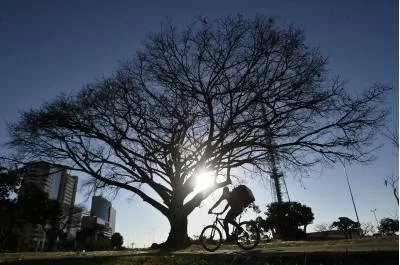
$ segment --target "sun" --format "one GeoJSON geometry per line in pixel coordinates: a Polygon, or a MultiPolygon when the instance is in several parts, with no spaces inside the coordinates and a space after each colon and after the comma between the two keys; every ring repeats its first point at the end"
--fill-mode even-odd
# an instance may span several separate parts
{"type": "Polygon", "coordinates": [[[214,183],[214,178],[212,172],[203,170],[201,170],[196,177],[196,181],[195,192],[198,192],[203,190],[213,185],[214,183]]]}

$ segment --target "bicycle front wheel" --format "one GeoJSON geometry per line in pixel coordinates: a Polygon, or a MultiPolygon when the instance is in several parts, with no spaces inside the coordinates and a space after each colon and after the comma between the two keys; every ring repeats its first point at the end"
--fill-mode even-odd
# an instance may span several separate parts
{"type": "Polygon", "coordinates": [[[258,229],[255,223],[253,222],[246,221],[239,224],[239,233],[237,236],[237,243],[239,247],[245,250],[250,250],[256,247],[258,244],[260,240],[260,234],[258,229]]]}
{"type": "Polygon", "coordinates": [[[215,225],[210,225],[205,227],[202,231],[200,235],[200,241],[203,247],[208,251],[212,252],[216,250],[221,246],[222,240],[222,236],[221,232],[218,227],[214,226],[215,225]]]}

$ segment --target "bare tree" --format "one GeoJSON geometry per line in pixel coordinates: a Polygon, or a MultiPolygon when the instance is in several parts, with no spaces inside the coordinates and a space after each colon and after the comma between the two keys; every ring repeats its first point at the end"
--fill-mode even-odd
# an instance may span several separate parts
{"type": "MultiPolygon", "coordinates": [[[[390,142],[396,149],[398,153],[399,147],[399,139],[398,141],[399,135],[397,127],[398,126],[393,126],[393,128],[389,128],[386,126],[382,132],[382,133],[390,142]]],[[[389,186],[393,189],[393,194],[398,204],[399,204],[398,185],[398,177],[393,174],[391,176],[387,176],[384,178],[384,182],[385,186],[389,186]]]]}
{"type": "Polygon", "coordinates": [[[375,85],[357,97],[347,93],[343,83],[338,78],[331,80],[326,70],[327,60],[315,49],[305,45],[303,32],[293,26],[278,26],[272,19],[264,17],[248,19],[238,16],[212,21],[200,19],[181,31],[171,24],[147,39],[143,50],[122,66],[116,74],[84,88],[75,97],[63,97],[36,110],[23,113],[21,119],[9,127],[13,139],[9,144],[30,160],[37,159],[61,163],[90,175],[107,186],[126,189],[136,194],[168,219],[171,229],[164,247],[179,248],[187,243],[187,216],[215,190],[231,183],[233,175],[240,171],[234,169],[264,165],[268,158],[267,153],[272,151],[285,166],[306,167],[322,162],[332,163],[339,158],[361,162],[369,160],[375,132],[383,123],[386,113],[381,103],[389,87],[375,85]],[[195,193],[196,178],[203,169],[215,174],[215,185],[195,193]]]}
{"type": "Polygon", "coordinates": [[[370,236],[374,234],[376,230],[374,225],[372,223],[368,222],[366,223],[361,223],[361,236],[370,236]]]}
{"type": "Polygon", "coordinates": [[[387,176],[384,181],[385,186],[390,186],[392,188],[393,192],[393,194],[398,204],[399,204],[398,184],[398,177],[393,174],[391,176],[387,176]]]}
{"type": "Polygon", "coordinates": [[[386,137],[390,142],[397,150],[398,152],[399,146],[399,133],[396,125],[391,128],[385,126],[382,131],[382,135],[386,137]]]}
{"type": "Polygon", "coordinates": [[[46,234],[48,238],[48,245],[47,247],[50,252],[56,249],[56,242],[58,237],[64,244],[70,230],[71,229],[75,229],[80,228],[82,212],[84,211],[84,207],[80,206],[72,206],[64,204],[60,204],[60,210],[58,214],[53,216],[53,217],[49,223],[50,226],[46,229],[46,234]]]}
{"type": "Polygon", "coordinates": [[[326,223],[322,223],[314,225],[314,229],[316,232],[320,232],[329,231],[330,229],[330,224],[326,223]]]}

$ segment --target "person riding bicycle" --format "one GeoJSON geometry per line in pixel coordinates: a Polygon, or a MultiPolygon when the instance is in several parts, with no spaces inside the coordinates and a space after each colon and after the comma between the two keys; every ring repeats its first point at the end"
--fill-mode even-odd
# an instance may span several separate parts
{"type": "MultiPolygon", "coordinates": [[[[223,192],[221,196],[216,203],[212,206],[208,212],[209,214],[213,213],[212,210],[218,206],[223,200],[227,200],[227,204],[222,212],[215,214],[220,214],[224,213],[230,206],[230,209],[226,215],[224,221],[223,221],[225,233],[226,233],[226,241],[232,241],[234,240],[233,236],[229,234],[229,228],[228,224],[230,223],[236,227],[237,228],[239,228],[238,224],[235,220],[235,218],[241,214],[246,206],[243,202],[238,194],[238,192],[233,192],[236,190],[235,189],[230,192],[228,187],[224,187],[223,192]]],[[[252,192],[249,189],[250,193],[252,192]]],[[[254,198],[253,196],[253,200],[254,202],[254,198]]]]}

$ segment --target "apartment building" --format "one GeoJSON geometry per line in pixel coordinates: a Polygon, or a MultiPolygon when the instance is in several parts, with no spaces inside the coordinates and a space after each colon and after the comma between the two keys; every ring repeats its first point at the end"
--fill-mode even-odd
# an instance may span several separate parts
{"type": "Polygon", "coordinates": [[[49,199],[53,199],[58,201],[64,205],[73,206],[75,202],[76,193],[77,189],[78,177],[70,175],[65,167],[59,165],[55,165],[44,162],[36,162],[28,164],[24,167],[23,174],[22,186],[29,183],[34,183],[49,195],[49,199]]]}
{"type": "MultiPolygon", "coordinates": [[[[24,185],[31,184],[35,184],[48,194],[49,199],[58,200],[61,204],[64,212],[63,215],[70,219],[69,212],[74,212],[74,216],[80,212],[70,211],[74,206],[77,189],[78,177],[70,175],[67,169],[63,166],[42,162],[33,162],[23,167],[22,190],[23,190],[24,185]]],[[[24,241],[23,248],[27,250],[43,250],[46,243],[46,237],[44,232],[39,225],[26,234],[24,241]]],[[[69,225],[65,227],[67,234],[72,229],[69,225]]]]}

